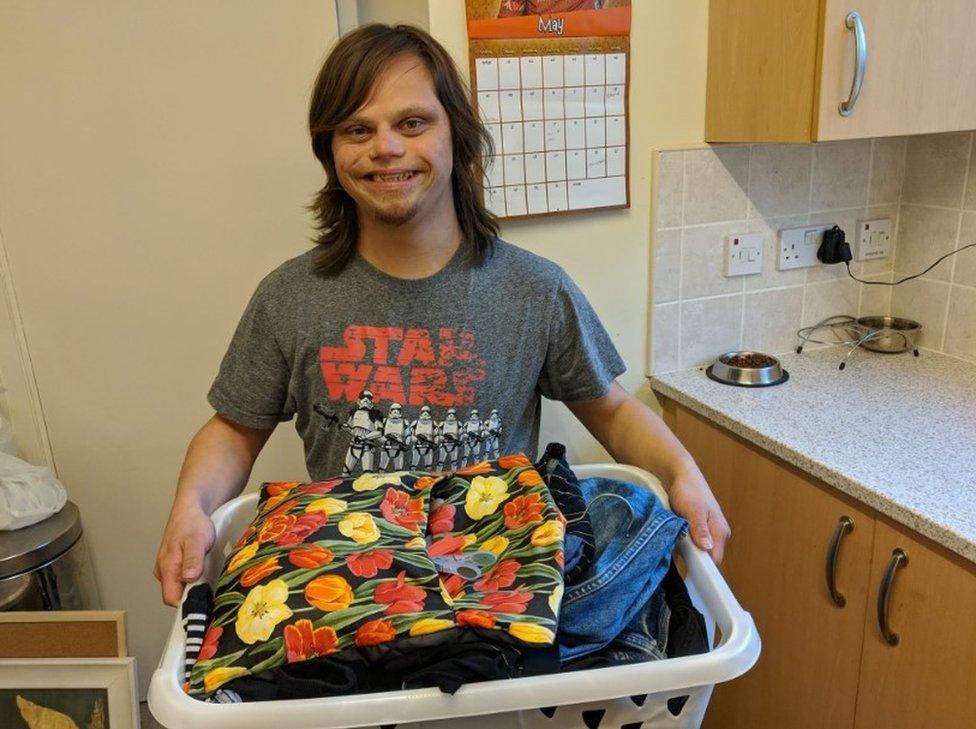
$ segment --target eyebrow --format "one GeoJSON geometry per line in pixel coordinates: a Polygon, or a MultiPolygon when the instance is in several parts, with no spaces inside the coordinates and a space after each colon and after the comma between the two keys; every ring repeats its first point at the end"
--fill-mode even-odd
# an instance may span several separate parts
{"type": "MultiPolygon", "coordinates": [[[[435,108],[419,105],[414,105],[403,108],[394,115],[399,118],[403,118],[413,116],[424,116],[433,117],[437,116],[435,108]]],[[[344,127],[354,125],[364,125],[368,126],[371,122],[367,119],[361,116],[353,115],[340,122],[339,126],[344,127]]]]}

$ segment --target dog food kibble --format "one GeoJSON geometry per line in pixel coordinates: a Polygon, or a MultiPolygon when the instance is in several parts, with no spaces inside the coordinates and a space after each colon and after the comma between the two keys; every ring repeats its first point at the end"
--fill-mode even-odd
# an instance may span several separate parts
{"type": "Polygon", "coordinates": [[[768,355],[752,353],[746,354],[738,354],[721,358],[722,362],[727,365],[740,368],[753,369],[763,368],[772,366],[776,364],[776,360],[768,355]]]}

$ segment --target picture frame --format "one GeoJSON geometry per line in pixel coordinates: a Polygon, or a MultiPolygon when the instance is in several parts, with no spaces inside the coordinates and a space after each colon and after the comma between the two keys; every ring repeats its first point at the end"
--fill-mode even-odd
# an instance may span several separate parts
{"type": "Polygon", "coordinates": [[[40,729],[47,726],[71,728],[71,722],[80,729],[138,729],[138,706],[136,698],[135,658],[73,658],[41,659],[12,659],[0,661],[0,726],[21,729],[40,729]]]}
{"type": "Polygon", "coordinates": [[[123,658],[127,656],[125,611],[99,610],[80,611],[52,611],[0,612],[0,659],[37,658],[123,658]]]}

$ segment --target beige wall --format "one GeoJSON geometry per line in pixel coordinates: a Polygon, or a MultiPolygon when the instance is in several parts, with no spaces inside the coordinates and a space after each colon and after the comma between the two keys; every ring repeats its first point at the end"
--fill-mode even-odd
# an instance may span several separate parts
{"type": "MultiPolygon", "coordinates": [[[[302,207],[321,180],[304,129],[305,102],[316,69],[335,34],[334,5],[324,0],[135,3],[119,0],[84,3],[7,0],[0,7],[0,231],[53,457],[61,478],[81,508],[104,604],[129,611],[130,641],[145,686],[172,616],[160,603],[150,569],[186,443],[210,412],[204,395],[247,297],[262,274],[305,247],[309,229],[302,207]]],[[[634,4],[631,101],[631,209],[503,225],[505,237],[562,264],[587,292],[630,367],[623,384],[650,401],[645,384],[652,147],[698,142],[703,130],[707,0],[641,0],[634,4]]],[[[304,475],[299,441],[288,424],[279,430],[259,460],[253,480],[304,475]]],[[[468,67],[462,0],[431,0],[430,29],[468,67]]],[[[567,440],[577,461],[605,457],[560,406],[546,409],[543,436],[567,440]]]]}

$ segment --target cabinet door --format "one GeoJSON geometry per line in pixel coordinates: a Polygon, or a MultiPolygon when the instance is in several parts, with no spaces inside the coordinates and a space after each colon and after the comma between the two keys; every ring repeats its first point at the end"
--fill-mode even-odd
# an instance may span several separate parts
{"type": "Polygon", "coordinates": [[[855,726],[861,729],[915,729],[923,726],[928,729],[970,727],[976,724],[976,571],[971,564],[879,519],[876,528],[870,599],[864,627],[865,637],[855,726]],[[889,626],[898,637],[898,644],[892,647],[884,640],[878,622],[876,604],[881,583],[895,548],[901,548],[908,556],[908,563],[895,573],[889,604],[889,626]]]}
{"type": "Polygon", "coordinates": [[[855,3],[844,0],[826,0],[822,31],[822,55],[815,139],[823,140],[914,134],[976,128],[976,84],[973,80],[973,70],[976,66],[976,4],[970,0],[859,0],[855,3]],[[854,71],[855,35],[844,23],[851,10],[859,12],[864,26],[867,49],[867,62],[861,94],[850,117],[840,116],[837,106],[849,96],[854,71]]]}
{"type": "Polygon", "coordinates": [[[758,727],[821,728],[841,729],[853,726],[874,517],[847,500],[830,495],[805,474],[682,407],[677,407],[673,417],[676,433],[703,470],[729,521],[733,532],[721,570],[743,607],[752,614],[762,639],[762,651],[756,666],[742,677],[716,687],[703,726],[712,729],[754,729],[758,727]],[[831,602],[826,584],[826,559],[840,517],[846,515],[854,520],[854,530],[843,539],[836,573],[838,590],[846,597],[847,605],[840,609],[831,602]]]}

